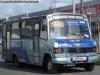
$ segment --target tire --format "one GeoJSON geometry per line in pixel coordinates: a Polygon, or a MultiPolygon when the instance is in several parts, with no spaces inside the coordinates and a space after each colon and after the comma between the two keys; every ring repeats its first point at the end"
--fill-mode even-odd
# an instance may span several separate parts
{"type": "Polygon", "coordinates": [[[49,58],[47,62],[47,71],[52,74],[57,73],[58,69],[57,65],[55,63],[54,65],[51,59],[52,58],[49,58]]]}
{"type": "Polygon", "coordinates": [[[8,62],[6,59],[5,62],[8,62]]]}
{"type": "Polygon", "coordinates": [[[84,67],[85,71],[93,71],[95,66],[95,64],[93,63],[89,63],[91,64],[86,64],[84,67]]]}
{"type": "Polygon", "coordinates": [[[47,68],[47,67],[46,63],[44,63],[43,62],[42,67],[45,71],[47,68]]]}
{"type": "Polygon", "coordinates": [[[15,55],[15,59],[14,63],[15,61],[15,66],[19,68],[21,65],[18,60],[16,56],[15,55]]]}

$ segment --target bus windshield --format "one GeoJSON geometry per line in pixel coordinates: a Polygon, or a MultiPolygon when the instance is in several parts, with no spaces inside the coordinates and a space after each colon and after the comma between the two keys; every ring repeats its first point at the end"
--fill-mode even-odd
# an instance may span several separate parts
{"type": "Polygon", "coordinates": [[[88,25],[87,21],[83,20],[66,20],[62,19],[60,20],[53,20],[49,22],[50,30],[49,28],[50,32],[49,30],[50,34],[50,38],[53,39],[89,39],[90,37],[88,26],[88,25]]]}

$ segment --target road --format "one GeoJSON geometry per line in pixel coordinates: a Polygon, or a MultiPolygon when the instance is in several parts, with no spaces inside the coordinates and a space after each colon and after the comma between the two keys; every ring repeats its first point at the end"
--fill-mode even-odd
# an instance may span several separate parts
{"type": "Polygon", "coordinates": [[[29,65],[25,67],[20,68],[16,68],[14,64],[9,63],[5,63],[4,60],[1,59],[1,55],[0,58],[0,75],[100,75],[100,66],[95,66],[95,67],[94,71],[91,72],[87,72],[83,70],[85,69],[77,68],[70,68],[62,69],[61,71],[61,68],[57,74],[48,74],[48,72],[47,71],[42,69],[42,67],[36,66],[31,66],[33,65],[29,66],[29,65]]]}

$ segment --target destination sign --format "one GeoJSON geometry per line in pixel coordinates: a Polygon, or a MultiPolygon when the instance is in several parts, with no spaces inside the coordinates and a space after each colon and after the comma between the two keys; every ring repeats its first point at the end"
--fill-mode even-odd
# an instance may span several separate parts
{"type": "Polygon", "coordinates": [[[68,24],[73,25],[87,25],[87,22],[86,21],[74,20],[66,20],[66,25],[70,25],[68,24]]]}
{"type": "Polygon", "coordinates": [[[84,19],[83,16],[77,15],[53,15],[52,18],[55,19],[84,19]]]}

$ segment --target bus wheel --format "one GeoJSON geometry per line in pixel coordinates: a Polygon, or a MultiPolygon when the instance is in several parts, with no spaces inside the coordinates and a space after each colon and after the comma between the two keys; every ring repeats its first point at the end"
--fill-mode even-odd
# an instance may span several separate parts
{"type": "Polygon", "coordinates": [[[53,64],[52,60],[50,59],[52,58],[48,59],[47,64],[47,69],[49,73],[57,73],[58,69],[57,65],[53,64]]]}
{"type": "Polygon", "coordinates": [[[5,62],[8,62],[6,59],[5,62]]]}
{"type": "Polygon", "coordinates": [[[86,64],[84,67],[85,71],[93,71],[95,66],[95,64],[93,63],[89,63],[91,64],[86,64]]]}
{"type": "Polygon", "coordinates": [[[16,67],[20,67],[20,64],[16,56],[15,59],[15,65],[16,67]]]}

